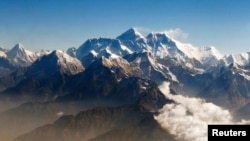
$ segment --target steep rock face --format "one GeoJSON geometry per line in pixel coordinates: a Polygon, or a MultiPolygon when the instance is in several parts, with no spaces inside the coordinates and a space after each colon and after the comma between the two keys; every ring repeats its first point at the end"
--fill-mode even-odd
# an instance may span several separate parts
{"type": "Polygon", "coordinates": [[[84,69],[80,61],[79,61],[75,58],[70,57],[70,56],[63,52],[58,50],[57,50],[47,55],[45,55],[40,58],[29,67],[28,68],[28,72],[27,70],[26,75],[28,75],[42,78],[44,77],[48,77],[56,73],[61,73],[69,75],[73,75],[83,71],[84,69]]]}
{"type": "Polygon", "coordinates": [[[73,99],[96,98],[113,99],[120,100],[124,102],[135,102],[138,98],[143,96],[143,93],[146,93],[151,86],[152,86],[151,81],[142,79],[138,77],[133,76],[133,71],[127,61],[121,58],[119,59],[113,59],[101,58],[90,65],[84,72],[79,74],[70,80],[66,85],[67,87],[63,90],[70,94],[66,95],[64,99],[73,99]]]}
{"type": "Polygon", "coordinates": [[[116,38],[122,42],[122,44],[130,50],[134,52],[139,52],[149,50],[150,47],[147,45],[147,41],[146,41],[145,37],[144,37],[134,28],[132,28],[128,30],[116,38]]]}
{"type": "Polygon", "coordinates": [[[86,68],[90,66],[94,61],[98,60],[98,53],[97,53],[93,50],[91,50],[90,53],[83,57],[80,61],[81,61],[83,66],[86,68]]]}
{"type": "Polygon", "coordinates": [[[172,80],[171,76],[168,74],[170,73],[167,67],[165,67],[157,62],[155,58],[153,56],[151,52],[141,52],[139,53],[132,53],[134,54],[124,56],[124,60],[125,59],[129,62],[131,66],[134,71],[134,74],[139,77],[151,80],[153,80],[158,83],[159,83],[163,82],[161,81],[172,80]]]}
{"type": "Polygon", "coordinates": [[[165,35],[167,34],[161,33],[150,33],[147,37],[147,42],[152,48],[152,52],[156,58],[161,58],[161,59],[167,56],[171,57],[175,57],[179,58],[181,57],[185,57],[185,54],[179,50],[174,41],[173,41],[165,35]]]}
{"type": "MultiPolygon", "coordinates": [[[[72,57],[68,55],[64,52],[59,50],[55,50],[57,51],[53,51],[50,55],[44,57],[45,60],[43,61],[44,63],[47,62],[56,63],[59,68],[55,69],[50,69],[53,70],[60,70],[60,72],[65,73],[71,75],[73,75],[83,71],[84,70],[83,66],[82,66],[80,61],[75,58],[72,57]]],[[[55,64],[51,64],[51,66],[56,66],[55,64]]],[[[38,66],[34,66],[35,68],[37,67],[38,69],[38,66]]],[[[36,64],[39,65],[41,64],[36,64]]],[[[41,65],[43,65],[42,63],[41,65]]]]}

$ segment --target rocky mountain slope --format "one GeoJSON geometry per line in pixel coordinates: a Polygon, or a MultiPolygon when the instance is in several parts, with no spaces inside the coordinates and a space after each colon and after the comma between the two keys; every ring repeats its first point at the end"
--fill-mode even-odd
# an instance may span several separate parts
{"type": "Polygon", "coordinates": [[[0,131],[0,135],[7,141],[21,135],[15,141],[44,140],[78,140],[82,139],[95,141],[104,140],[137,140],[140,136],[146,140],[175,140],[172,136],[162,130],[153,118],[164,104],[172,101],[165,98],[159,90],[158,85],[165,81],[170,82],[171,94],[180,94],[185,96],[202,98],[217,105],[229,110],[237,116],[250,117],[248,113],[243,114],[249,106],[250,98],[250,58],[249,53],[223,55],[214,47],[203,47],[199,48],[189,44],[182,43],[169,37],[164,33],[149,33],[146,37],[133,28],[132,28],[113,39],[108,38],[90,39],[77,48],[70,48],[64,52],[60,50],[33,52],[26,50],[21,43],[9,50],[0,48],[0,122],[3,126],[0,131]],[[7,137],[13,129],[17,129],[12,137],[7,137]],[[136,129],[132,134],[130,129],[136,129]],[[28,128],[22,129],[23,124],[28,128]],[[7,130],[8,125],[13,126],[7,130]],[[128,113],[134,113],[134,117],[128,113]]]}

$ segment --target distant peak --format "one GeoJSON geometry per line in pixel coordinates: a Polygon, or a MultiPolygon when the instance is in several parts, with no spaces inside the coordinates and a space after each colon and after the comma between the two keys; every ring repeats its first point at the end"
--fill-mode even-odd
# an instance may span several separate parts
{"type": "Polygon", "coordinates": [[[58,56],[59,55],[64,54],[64,51],[60,50],[54,50],[54,52],[53,50],[51,54],[58,56]]]}
{"type": "Polygon", "coordinates": [[[66,63],[63,61],[68,61],[73,59],[70,59],[74,57],[72,57],[62,50],[54,50],[47,56],[50,56],[55,59],[58,60],[58,59],[61,60],[65,60],[60,62],[61,63],[66,63]]]}
{"type": "Polygon", "coordinates": [[[24,50],[24,46],[20,43],[16,44],[13,48],[13,50],[24,50]]]}
{"type": "Polygon", "coordinates": [[[147,37],[148,40],[154,41],[158,41],[166,43],[170,42],[174,42],[174,40],[168,37],[168,35],[164,33],[160,33],[157,32],[153,33],[149,33],[147,37]]]}
{"type": "Polygon", "coordinates": [[[136,40],[140,38],[143,38],[142,34],[135,28],[131,28],[125,32],[119,36],[118,35],[117,39],[124,40],[136,40]]]}
{"type": "Polygon", "coordinates": [[[141,33],[136,29],[138,28],[131,28],[125,32],[132,33],[137,35],[141,35],[141,33]]]}
{"type": "Polygon", "coordinates": [[[12,49],[7,52],[8,56],[12,58],[16,56],[17,54],[22,53],[20,54],[25,54],[25,50],[23,45],[19,43],[15,45],[12,49]]]}
{"type": "Polygon", "coordinates": [[[150,37],[160,37],[169,38],[169,37],[166,33],[160,32],[153,32],[149,33],[147,37],[149,38],[150,37]]]}

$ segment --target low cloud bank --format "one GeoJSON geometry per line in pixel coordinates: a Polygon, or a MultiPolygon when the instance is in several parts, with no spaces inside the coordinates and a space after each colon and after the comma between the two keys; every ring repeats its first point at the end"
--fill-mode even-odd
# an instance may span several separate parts
{"type": "Polygon", "coordinates": [[[170,94],[169,86],[169,82],[165,82],[158,87],[164,95],[169,99],[170,99],[176,102],[171,104],[166,104],[160,111],[159,115],[155,116],[155,118],[160,125],[166,130],[172,134],[176,136],[176,138],[182,141],[207,141],[207,124],[235,124],[250,123],[247,121],[243,121],[240,123],[232,123],[232,116],[229,111],[222,108],[211,103],[208,103],[203,100],[199,98],[190,98],[180,95],[174,95],[170,94]]]}

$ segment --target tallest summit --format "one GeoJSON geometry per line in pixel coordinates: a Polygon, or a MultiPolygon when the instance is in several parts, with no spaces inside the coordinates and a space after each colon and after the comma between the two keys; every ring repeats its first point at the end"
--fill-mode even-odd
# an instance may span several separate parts
{"type": "Polygon", "coordinates": [[[140,32],[137,32],[139,31],[135,28],[131,28],[125,32],[119,36],[118,35],[117,39],[122,40],[137,40],[143,38],[144,38],[140,32]]]}

